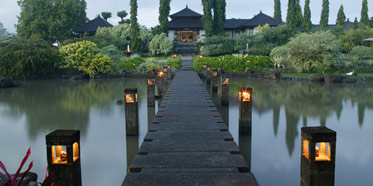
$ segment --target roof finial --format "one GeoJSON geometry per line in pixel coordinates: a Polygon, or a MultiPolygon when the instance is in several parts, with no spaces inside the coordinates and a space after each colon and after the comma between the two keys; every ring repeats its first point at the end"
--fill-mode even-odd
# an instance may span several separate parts
{"type": "Polygon", "coordinates": [[[188,8],[188,2],[186,5],[186,8],[188,8]]]}
{"type": "Polygon", "coordinates": [[[260,13],[262,13],[262,10],[260,10],[260,13]]]}

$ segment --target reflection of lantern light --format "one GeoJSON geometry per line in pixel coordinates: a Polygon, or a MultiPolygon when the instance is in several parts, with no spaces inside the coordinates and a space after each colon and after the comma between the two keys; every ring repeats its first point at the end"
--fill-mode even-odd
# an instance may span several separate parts
{"type": "Polygon", "coordinates": [[[229,84],[229,79],[227,78],[225,78],[223,82],[224,86],[225,85],[229,84]]]}
{"type": "Polygon", "coordinates": [[[251,88],[241,88],[239,92],[239,100],[245,102],[251,102],[252,90],[251,88]]]}
{"type": "Polygon", "coordinates": [[[164,77],[164,72],[162,71],[158,71],[157,77],[158,76],[160,78],[164,77]]]}

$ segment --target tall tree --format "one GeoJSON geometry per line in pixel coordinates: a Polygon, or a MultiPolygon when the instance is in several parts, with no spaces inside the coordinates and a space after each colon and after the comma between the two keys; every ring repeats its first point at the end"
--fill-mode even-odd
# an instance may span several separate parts
{"type": "Polygon", "coordinates": [[[288,25],[289,25],[293,28],[299,28],[300,25],[301,27],[303,17],[302,15],[302,11],[300,5],[299,0],[289,0],[288,3],[288,7],[287,16],[286,20],[288,25]]]}
{"type": "Polygon", "coordinates": [[[87,19],[86,14],[86,4],[85,0],[66,0],[62,1],[58,0],[19,0],[18,5],[20,6],[21,10],[20,16],[18,17],[17,32],[19,37],[23,39],[27,39],[33,36],[37,36],[43,39],[51,41],[55,41],[57,40],[61,41],[68,38],[72,36],[71,29],[77,27],[86,22],[87,19]]]}
{"type": "Polygon", "coordinates": [[[311,0],[305,0],[304,12],[303,25],[304,31],[308,32],[311,31],[312,24],[311,19],[310,1],[311,0]]]}
{"type": "Polygon", "coordinates": [[[137,11],[138,7],[137,4],[137,0],[130,0],[130,5],[131,9],[130,13],[131,31],[130,35],[131,41],[131,47],[133,52],[137,52],[139,51],[140,43],[139,39],[139,35],[140,29],[139,31],[139,26],[137,18],[137,11]]]}
{"type": "Polygon", "coordinates": [[[170,12],[170,4],[171,0],[160,0],[159,14],[159,18],[158,18],[160,25],[161,32],[166,33],[168,36],[168,24],[169,20],[168,19],[170,12]]]}
{"type": "Polygon", "coordinates": [[[368,4],[367,0],[363,0],[362,3],[361,17],[360,22],[361,23],[365,25],[368,25],[369,23],[368,8],[368,4]]]}
{"type": "Polygon", "coordinates": [[[6,28],[4,28],[2,23],[0,21],[0,36],[8,34],[7,33],[7,32],[6,28]]]}
{"type": "Polygon", "coordinates": [[[281,21],[282,21],[281,6],[281,0],[274,0],[274,19],[281,21]]]}
{"type": "Polygon", "coordinates": [[[339,26],[343,26],[344,28],[345,24],[346,16],[345,17],[344,9],[343,5],[341,5],[338,12],[337,17],[336,25],[339,26]]]}
{"type": "Polygon", "coordinates": [[[225,33],[224,28],[225,21],[226,17],[226,1],[224,0],[215,0],[213,1],[214,17],[214,33],[217,35],[223,34],[225,33]]]}
{"type": "Polygon", "coordinates": [[[206,33],[206,37],[211,37],[213,34],[213,26],[212,9],[212,0],[202,0],[203,8],[204,15],[203,18],[204,29],[206,33]]]}
{"type": "Polygon", "coordinates": [[[128,23],[129,23],[129,20],[128,19],[124,20],[124,18],[129,14],[124,10],[122,11],[117,12],[117,16],[121,18],[121,21],[120,19],[119,24],[128,23]]]}
{"type": "Polygon", "coordinates": [[[107,22],[107,19],[112,17],[112,13],[110,12],[102,12],[101,15],[107,22]]]}
{"type": "Polygon", "coordinates": [[[359,23],[357,17],[355,17],[354,24],[354,29],[357,29],[359,27],[359,23]]]}
{"type": "Polygon", "coordinates": [[[321,30],[322,29],[326,30],[328,28],[329,16],[329,0],[323,0],[322,9],[320,23],[321,30]]]}

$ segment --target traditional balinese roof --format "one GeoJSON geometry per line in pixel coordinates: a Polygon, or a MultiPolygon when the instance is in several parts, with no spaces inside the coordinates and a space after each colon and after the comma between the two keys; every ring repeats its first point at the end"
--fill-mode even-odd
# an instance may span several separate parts
{"type": "Polygon", "coordinates": [[[204,27],[203,22],[202,24],[202,19],[174,19],[169,22],[168,27],[170,29],[181,29],[185,28],[198,29],[203,29],[204,27]]]}
{"type": "Polygon", "coordinates": [[[201,18],[204,16],[188,8],[188,6],[186,6],[186,8],[174,14],[170,15],[171,19],[180,18],[201,18]]]}
{"type": "Polygon", "coordinates": [[[260,13],[252,18],[247,23],[242,26],[246,27],[253,28],[258,26],[261,25],[269,24],[271,27],[278,26],[284,23],[280,21],[275,19],[274,18],[269,16],[265,14],[260,11],[260,13]]]}
{"type": "Polygon", "coordinates": [[[78,34],[87,33],[91,33],[91,34],[96,32],[99,27],[113,27],[113,25],[112,25],[105,20],[99,16],[98,17],[92,20],[87,22],[80,26],[72,30],[75,33],[80,33],[78,34]]]}
{"type": "Polygon", "coordinates": [[[226,19],[224,26],[224,28],[229,30],[232,29],[238,29],[243,28],[241,27],[250,21],[250,19],[226,19]]]}

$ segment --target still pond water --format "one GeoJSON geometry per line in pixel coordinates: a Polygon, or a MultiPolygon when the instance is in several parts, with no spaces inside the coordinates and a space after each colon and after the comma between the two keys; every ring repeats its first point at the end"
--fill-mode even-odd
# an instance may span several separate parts
{"type": "MultiPolygon", "coordinates": [[[[342,85],[329,85],[294,82],[282,82],[241,79],[230,79],[230,108],[221,107],[218,108],[224,119],[228,121],[229,129],[249,163],[260,185],[267,186],[277,185],[290,186],[300,185],[300,161],[301,145],[300,130],[302,126],[326,126],[337,132],[335,186],[342,186],[359,185],[364,186],[373,184],[373,147],[372,143],[373,135],[373,83],[342,85]],[[239,87],[250,85],[253,89],[253,121],[252,138],[238,135],[238,105],[237,92],[239,87]]],[[[81,133],[81,153],[82,179],[83,185],[121,185],[126,175],[128,166],[136,153],[148,130],[148,120],[152,118],[158,107],[152,108],[147,107],[145,79],[114,79],[110,80],[82,81],[75,82],[60,80],[28,81],[23,83],[22,89],[0,89],[0,158],[11,172],[15,172],[26,151],[30,146],[32,151],[30,159],[34,161],[33,171],[43,176],[47,164],[45,139],[46,135],[56,129],[79,129],[81,133]],[[139,137],[125,137],[125,113],[124,105],[118,105],[116,101],[122,99],[124,88],[138,88],[139,96],[140,133],[139,137]]],[[[220,94],[213,94],[213,101],[220,106],[220,94]]]]}

